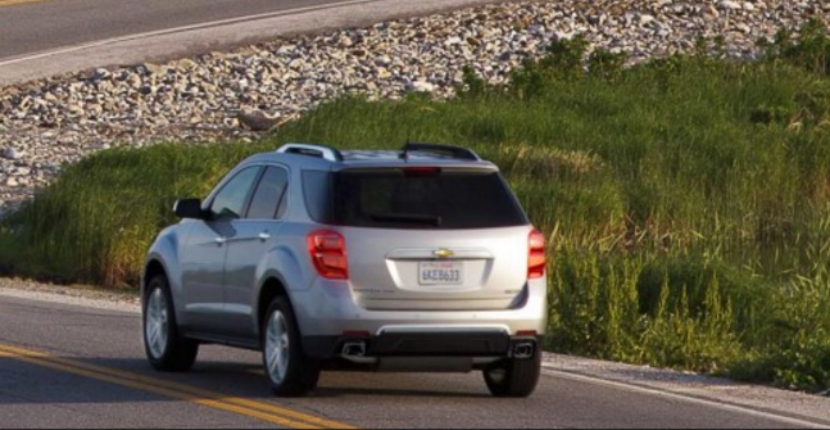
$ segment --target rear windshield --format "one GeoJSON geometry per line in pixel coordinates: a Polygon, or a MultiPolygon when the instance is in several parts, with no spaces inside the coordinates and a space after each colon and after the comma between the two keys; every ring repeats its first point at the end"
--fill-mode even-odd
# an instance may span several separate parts
{"type": "Polygon", "coordinates": [[[405,172],[398,168],[373,171],[344,171],[332,174],[321,172],[306,172],[304,179],[306,202],[313,219],[323,223],[356,227],[430,229],[471,229],[505,227],[527,225],[528,220],[506,183],[498,172],[486,171],[477,172],[463,171],[428,171],[405,172]]]}

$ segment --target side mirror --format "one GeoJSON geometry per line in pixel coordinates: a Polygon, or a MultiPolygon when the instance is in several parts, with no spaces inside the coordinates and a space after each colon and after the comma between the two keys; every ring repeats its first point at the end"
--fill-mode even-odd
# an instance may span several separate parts
{"type": "Polygon", "coordinates": [[[196,198],[189,199],[185,199],[177,200],[173,208],[175,215],[181,218],[203,219],[205,218],[205,214],[201,207],[201,200],[196,198]]]}

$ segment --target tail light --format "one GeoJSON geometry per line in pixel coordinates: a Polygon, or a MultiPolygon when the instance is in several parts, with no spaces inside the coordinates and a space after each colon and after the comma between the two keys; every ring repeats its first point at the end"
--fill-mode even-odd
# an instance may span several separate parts
{"type": "Polygon", "coordinates": [[[346,247],[344,238],[340,233],[330,230],[317,230],[310,233],[307,238],[308,242],[308,247],[312,261],[319,275],[325,278],[332,279],[348,279],[348,269],[346,247]]]}
{"type": "Polygon", "coordinates": [[[546,264],[545,241],[544,235],[538,230],[534,228],[531,232],[528,239],[528,278],[530,279],[539,278],[544,276],[546,264]]]}

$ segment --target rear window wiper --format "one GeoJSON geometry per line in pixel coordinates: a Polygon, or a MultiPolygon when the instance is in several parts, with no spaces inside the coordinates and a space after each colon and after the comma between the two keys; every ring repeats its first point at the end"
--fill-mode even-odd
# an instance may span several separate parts
{"type": "Polygon", "coordinates": [[[370,214],[371,219],[376,222],[397,222],[419,224],[425,224],[435,226],[437,227],[441,225],[441,216],[434,216],[410,214],[370,214]]]}

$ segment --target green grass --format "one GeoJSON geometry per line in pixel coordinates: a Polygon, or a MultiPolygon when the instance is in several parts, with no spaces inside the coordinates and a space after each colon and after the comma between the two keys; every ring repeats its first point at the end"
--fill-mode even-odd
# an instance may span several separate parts
{"type": "Polygon", "coordinates": [[[590,71],[584,74],[578,60],[585,54],[579,41],[555,44],[549,57],[517,72],[510,86],[490,88],[468,71],[466,85],[457,98],[440,102],[415,93],[400,101],[374,101],[353,97],[330,101],[258,143],[196,146],[161,145],[146,149],[104,151],[68,168],[54,184],[40,191],[34,201],[0,224],[0,267],[11,273],[117,286],[136,285],[144,253],[158,230],[173,221],[169,210],[177,197],[204,196],[211,185],[247,154],[275,148],[287,140],[325,143],[344,148],[396,148],[408,140],[444,142],[470,146],[502,168],[533,222],[550,238],[550,324],[547,348],[555,351],[709,372],[811,391],[830,387],[830,274],[825,266],[830,257],[830,80],[826,73],[828,46],[825,28],[811,24],[795,44],[784,36],[768,47],[769,59],[756,64],[736,63],[709,56],[674,57],[622,70],[618,57],[600,51],[589,59],[590,71]]]}

